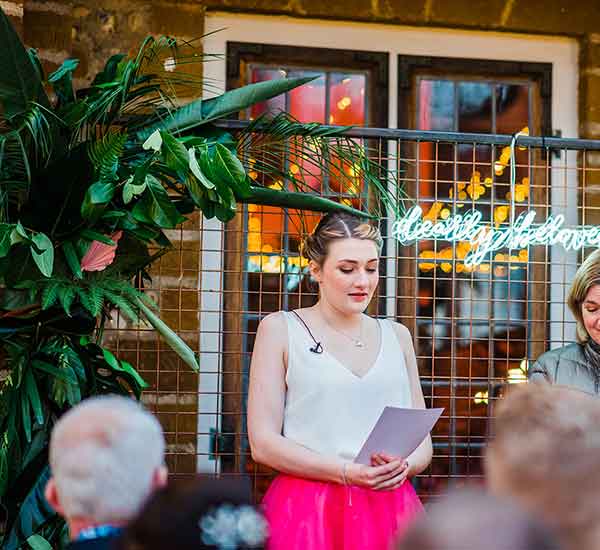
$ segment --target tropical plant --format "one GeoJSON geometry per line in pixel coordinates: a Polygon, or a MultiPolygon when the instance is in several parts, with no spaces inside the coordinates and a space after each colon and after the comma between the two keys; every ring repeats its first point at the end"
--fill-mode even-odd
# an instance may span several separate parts
{"type": "Polygon", "coordinates": [[[146,385],[134,367],[102,346],[102,328],[113,310],[153,326],[192,369],[200,368],[193,352],[157,315],[155,305],[141,289],[149,266],[172,246],[164,230],[177,227],[193,210],[226,223],[234,217],[241,202],[322,211],[338,209],[356,212],[352,207],[314,195],[302,176],[288,170],[289,158],[300,159],[304,170],[336,178],[341,187],[352,188],[361,179],[379,193],[375,206],[397,209],[399,201],[387,191],[386,169],[373,163],[362,146],[345,136],[345,130],[295,122],[284,114],[260,120],[234,135],[218,128],[216,122],[306,83],[309,79],[286,79],[252,84],[206,100],[195,100],[181,107],[172,90],[191,83],[189,75],[163,69],[165,56],[173,63],[199,62],[201,55],[183,56],[176,40],[147,38],[135,57],[113,55],[88,87],[75,91],[72,82],[78,60],[68,59],[46,79],[34,50],[25,49],[4,13],[0,10],[0,181],[0,348],[3,376],[0,388],[0,500],[4,513],[3,548],[11,549],[26,545],[42,549],[48,541],[58,546],[65,535],[64,525],[43,500],[43,489],[48,477],[47,454],[49,434],[54,422],[65,410],[89,395],[111,392],[140,396],[146,385]],[[289,182],[293,191],[285,191],[268,184],[276,179],[289,182]]]}

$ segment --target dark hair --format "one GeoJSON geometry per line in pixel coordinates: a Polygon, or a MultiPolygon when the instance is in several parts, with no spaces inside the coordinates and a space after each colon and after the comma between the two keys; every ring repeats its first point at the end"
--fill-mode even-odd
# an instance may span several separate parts
{"type": "Polygon", "coordinates": [[[355,215],[343,212],[330,212],[323,217],[317,225],[311,234],[306,237],[301,247],[301,252],[303,256],[309,260],[315,261],[318,265],[322,265],[329,251],[329,245],[332,241],[340,239],[353,238],[364,240],[370,240],[374,242],[379,253],[381,253],[383,242],[379,229],[373,225],[355,215]]]}
{"type": "Polygon", "coordinates": [[[220,547],[210,528],[220,518],[238,518],[229,534],[237,544],[237,549],[252,548],[264,548],[264,539],[266,535],[266,523],[262,515],[252,504],[250,485],[249,481],[241,478],[219,478],[201,477],[196,479],[173,482],[150,497],[137,517],[126,528],[118,546],[119,550],[154,550],[170,548],[181,550],[213,549],[220,547]],[[241,532],[241,525],[247,526],[247,532],[241,532]]]}

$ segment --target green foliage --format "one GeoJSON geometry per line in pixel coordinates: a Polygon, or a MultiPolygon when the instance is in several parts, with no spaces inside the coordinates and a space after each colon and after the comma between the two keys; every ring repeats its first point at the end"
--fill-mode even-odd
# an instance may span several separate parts
{"type": "Polygon", "coordinates": [[[201,96],[202,82],[194,82],[189,73],[163,70],[166,55],[180,65],[203,60],[201,55],[182,57],[174,38],[147,38],[135,56],[113,55],[87,88],[73,90],[73,76],[79,61],[69,58],[46,79],[35,51],[25,49],[0,8],[0,267],[0,355],[6,376],[0,383],[0,505],[6,513],[2,548],[47,548],[65,539],[65,526],[44,501],[43,489],[48,477],[47,456],[49,434],[58,416],[87,397],[104,393],[132,395],[139,399],[146,385],[136,368],[100,345],[104,323],[117,310],[135,323],[148,322],[191,369],[199,370],[197,355],[158,317],[156,305],[130,282],[148,277],[146,269],[172,246],[164,231],[179,226],[193,210],[226,223],[236,215],[241,202],[320,211],[343,210],[365,215],[346,205],[315,195],[300,172],[289,171],[290,162],[302,163],[303,170],[336,179],[340,188],[351,193],[365,181],[379,196],[368,208],[400,209],[402,196],[389,192],[392,176],[370,159],[369,152],[339,129],[298,122],[285,115],[262,119],[235,135],[215,127],[213,123],[306,83],[311,79],[284,79],[254,84],[182,106],[174,92],[178,87],[194,85],[201,96]],[[268,185],[276,180],[286,185],[280,190],[268,185]],[[51,100],[44,90],[54,91],[51,100]]]}
{"type": "Polygon", "coordinates": [[[61,106],[66,105],[75,101],[75,96],[72,84],[72,75],[80,62],[76,59],[68,59],[63,62],[61,66],[48,77],[48,81],[51,85],[58,99],[58,105],[61,106]]]}

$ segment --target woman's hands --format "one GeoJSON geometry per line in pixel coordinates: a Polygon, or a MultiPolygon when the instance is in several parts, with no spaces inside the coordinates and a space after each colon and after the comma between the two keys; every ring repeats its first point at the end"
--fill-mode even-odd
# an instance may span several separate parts
{"type": "Polygon", "coordinates": [[[393,457],[383,453],[379,453],[372,456],[371,464],[370,466],[354,463],[347,463],[345,467],[345,479],[348,485],[354,485],[375,490],[393,490],[401,486],[407,478],[409,470],[409,466],[406,460],[398,457],[393,457]]]}

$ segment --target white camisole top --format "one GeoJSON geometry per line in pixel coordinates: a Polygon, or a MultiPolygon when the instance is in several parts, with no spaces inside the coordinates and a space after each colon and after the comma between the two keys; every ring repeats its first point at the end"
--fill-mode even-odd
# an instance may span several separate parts
{"type": "Polygon", "coordinates": [[[387,319],[379,320],[381,335],[380,350],[373,366],[361,378],[354,374],[324,349],[321,355],[308,350],[315,345],[306,328],[292,312],[283,312],[286,318],[288,331],[287,389],[284,413],[283,435],[303,446],[325,455],[351,460],[355,458],[385,406],[412,408],[410,386],[404,354],[391,323],[387,319]]]}

